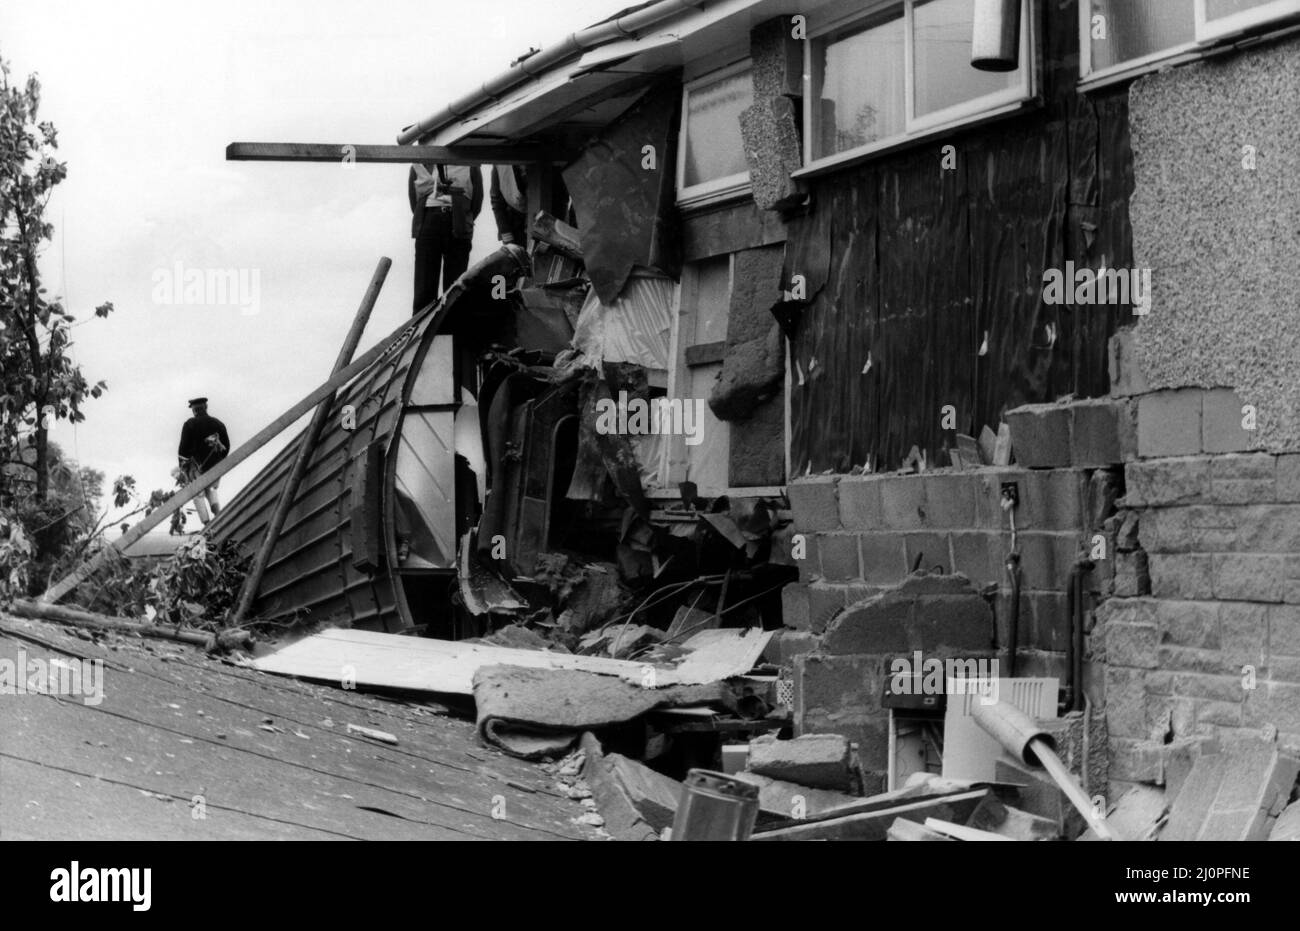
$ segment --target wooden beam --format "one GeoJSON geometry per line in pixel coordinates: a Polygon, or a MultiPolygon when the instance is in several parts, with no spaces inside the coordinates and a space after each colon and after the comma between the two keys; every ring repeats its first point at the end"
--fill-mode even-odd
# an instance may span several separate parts
{"type": "Polygon", "coordinates": [[[394,342],[408,330],[418,325],[420,318],[436,306],[438,316],[444,316],[447,306],[444,301],[430,306],[414,319],[404,324],[346,368],[340,371],[305,397],[210,470],[188,484],[118,539],[102,549],[73,572],[48,589],[39,599],[43,603],[56,603],[87,578],[107,560],[113,549],[122,552],[247,458],[317,405],[392,350],[394,342]]]}
{"type": "MultiPolygon", "coordinates": [[[[293,464],[281,490],[280,496],[266,528],[258,551],[242,585],[237,605],[229,620],[229,626],[237,626],[243,623],[255,599],[263,577],[317,445],[326,425],[337,392],[332,392],[316,406],[312,419],[299,444],[293,464]]],[[[331,372],[334,376],[351,362],[392,263],[388,257],[382,257],[364,294],[331,372]]]]}
{"type": "Polygon", "coordinates": [[[475,146],[441,147],[437,146],[232,142],[226,147],[226,159],[232,161],[279,161],[337,163],[385,163],[408,164],[416,162],[452,165],[479,165],[483,164],[524,165],[541,163],[565,165],[573,158],[558,150],[527,146],[475,146]]]}
{"type": "Polygon", "coordinates": [[[225,630],[215,633],[163,625],[143,624],[125,619],[92,613],[51,604],[37,603],[16,599],[8,608],[15,615],[83,628],[104,629],[151,638],[173,640],[207,648],[225,649],[233,647],[251,647],[251,635],[245,630],[225,630]]]}

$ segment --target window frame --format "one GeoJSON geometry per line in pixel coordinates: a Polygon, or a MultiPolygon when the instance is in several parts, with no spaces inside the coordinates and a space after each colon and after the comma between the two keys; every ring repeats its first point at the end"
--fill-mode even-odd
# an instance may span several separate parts
{"type": "Polygon", "coordinates": [[[1037,17],[1031,0],[1021,0],[1020,70],[1023,78],[1016,85],[921,116],[916,116],[915,75],[915,7],[927,0],[887,0],[832,19],[811,29],[803,43],[804,76],[803,167],[792,175],[799,177],[815,174],[886,151],[897,149],[943,132],[1018,111],[1034,102],[1038,89],[1037,17]],[[847,150],[818,158],[813,157],[814,126],[813,85],[813,44],[819,38],[853,24],[894,10],[901,6],[903,11],[904,59],[904,127],[902,132],[847,150]]]}
{"type": "Polygon", "coordinates": [[[1300,0],[1277,0],[1212,21],[1206,19],[1207,0],[1193,0],[1193,40],[1098,70],[1092,70],[1091,28],[1092,0],[1079,0],[1079,11],[1080,87],[1086,90],[1120,82],[1166,67],[1170,67],[1199,59],[1213,46],[1238,37],[1258,26],[1273,23],[1285,24],[1287,20],[1300,18],[1300,0]]]}
{"type": "MultiPolygon", "coordinates": [[[[679,208],[686,209],[714,204],[749,194],[752,190],[752,184],[748,168],[743,172],[689,186],[685,185],[686,158],[689,139],[688,129],[690,96],[692,92],[747,71],[752,78],[753,64],[751,58],[745,57],[726,66],[712,70],[683,84],[679,138],[676,162],[676,203],[679,208]]],[[[743,139],[741,143],[743,155],[743,139]]]]}

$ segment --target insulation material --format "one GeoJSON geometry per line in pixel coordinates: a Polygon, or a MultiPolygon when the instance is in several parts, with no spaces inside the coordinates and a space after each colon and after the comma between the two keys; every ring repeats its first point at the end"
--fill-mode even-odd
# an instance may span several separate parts
{"type": "Polygon", "coordinates": [[[596,292],[607,305],[616,301],[635,266],[656,268],[676,279],[680,271],[680,238],[675,200],[676,149],[681,95],[679,79],[675,76],[652,90],[608,128],[562,174],[573,200],[587,271],[596,292]]]}
{"type": "Polygon", "coordinates": [[[653,370],[667,371],[668,363],[674,283],[667,278],[640,272],[628,279],[626,286],[615,300],[604,302],[594,289],[589,292],[581,310],[572,343],[590,366],[597,367],[606,362],[637,364],[653,370]]]}

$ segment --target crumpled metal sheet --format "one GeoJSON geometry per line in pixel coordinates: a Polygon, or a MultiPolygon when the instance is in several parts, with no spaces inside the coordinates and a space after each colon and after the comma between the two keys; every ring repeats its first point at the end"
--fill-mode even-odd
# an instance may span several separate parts
{"type": "Polygon", "coordinates": [[[656,268],[675,279],[680,275],[680,236],[675,199],[676,150],[681,93],[679,77],[674,75],[653,89],[601,134],[562,174],[576,211],[587,272],[601,301],[610,305],[619,295],[635,266],[656,268]],[[646,146],[652,146],[653,167],[648,167],[646,146]]]}
{"type": "Polygon", "coordinates": [[[674,283],[669,278],[638,271],[630,279],[614,301],[603,301],[594,289],[589,291],[579,316],[572,343],[589,366],[598,368],[604,363],[633,363],[661,371],[668,370],[674,283]]]}

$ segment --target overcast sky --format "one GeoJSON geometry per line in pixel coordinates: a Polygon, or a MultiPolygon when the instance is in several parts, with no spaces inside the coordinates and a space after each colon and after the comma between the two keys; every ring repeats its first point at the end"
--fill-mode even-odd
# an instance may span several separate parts
{"type": "MultiPolygon", "coordinates": [[[[74,430],[62,420],[52,435],[71,455],[108,475],[132,474],[142,490],[168,487],[187,398],[205,394],[237,447],[325,379],[380,255],[395,260],[361,350],[410,317],[413,260],[405,166],[225,162],[224,149],[232,140],[392,144],[399,130],[497,74],[531,46],[543,47],[628,5],[626,0],[473,0],[467,4],[413,0],[223,0],[219,3],[69,0],[5,0],[0,7],[0,55],[9,60],[14,81],[38,72],[42,84],[41,119],[53,121],[68,174],[46,209],[56,237],[40,262],[45,284],[79,319],[72,352],[89,380],[107,379],[109,392],[85,407],[87,419],[74,430]],[[260,309],[155,303],[156,272],[171,271],[180,268],[238,269],[258,276],[260,309]],[[117,309],[107,321],[94,318],[93,308],[108,299],[117,309]]],[[[293,433],[288,433],[222,481],[223,501],[254,474],[293,433]]],[[[495,229],[486,204],[476,231],[474,259],[494,247],[495,229]]]]}

